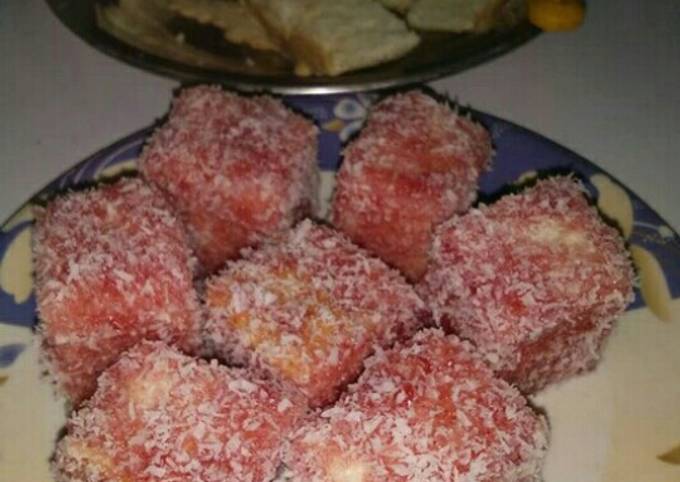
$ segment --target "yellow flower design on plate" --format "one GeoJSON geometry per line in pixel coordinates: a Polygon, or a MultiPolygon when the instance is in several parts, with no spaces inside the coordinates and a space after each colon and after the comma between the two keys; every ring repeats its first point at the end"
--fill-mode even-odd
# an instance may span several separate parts
{"type": "Polygon", "coordinates": [[[137,159],[130,159],[123,162],[118,163],[108,166],[106,166],[98,171],[95,175],[95,180],[111,179],[120,175],[124,174],[137,172],[137,159]]]}
{"type": "Polygon", "coordinates": [[[656,257],[650,252],[644,248],[638,245],[631,245],[630,250],[635,266],[639,269],[640,283],[640,288],[644,301],[653,313],[660,319],[664,321],[671,321],[672,317],[671,300],[672,299],[668,285],[662,269],[656,257]]]}
{"type": "Polygon", "coordinates": [[[520,186],[533,180],[538,176],[538,172],[535,170],[528,170],[519,175],[516,180],[511,183],[516,186],[520,186]]]}
{"type": "Polygon", "coordinates": [[[2,227],[2,232],[8,232],[15,227],[24,222],[35,220],[35,216],[33,210],[34,206],[29,203],[20,208],[12,217],[10,217],[7,221],[2,227]]]}
{"type": "Polygon", "coordinates": [[[633,231],[633,224],[634,220],[633,207],[629,195],[622,187],[615,183],[607,176],[603,174],[595,174],[590,178],[590,182],[597,188],[599,195],[597,202],[598,208],[608,217],[617,222],[625,238],[628,239],[633,231]]]}
{"type": "Polygon", "coordinates": [[[0,287],[4,291],[13,296],[15,303],[20,304],[25,302],[29,297],[33,289],[32,270],[31,237],[32,233],[31,229],[23,229],[12,241],[0,262],[0,287]]]}
{"type": "MultiPolygon", "coordinates": [[[[631,255],[640,277],[640,290],[644,301],[657,318],[666,321],[671,321],[671,294],[662,268],[655,255],[638,244],[633,244],[630,248],[631,255]]],[[[628,239],[632,235],[634,224],[634,213],[632,203],[628,194],[622,187],[603,174],[594,174],[589,181],[597,188],[599,195],[597,202],[598,207],[604,215],[615,221],[621,229],[624,238],[628,239]]]]}
{"type": "Polygon", "coordinates": [[[334,119],[323,124],[323,128],[328,131],[333,132],[339,132],[345,127],[345,123],[343,120],[335,118],[336,119],[334,119]]]}

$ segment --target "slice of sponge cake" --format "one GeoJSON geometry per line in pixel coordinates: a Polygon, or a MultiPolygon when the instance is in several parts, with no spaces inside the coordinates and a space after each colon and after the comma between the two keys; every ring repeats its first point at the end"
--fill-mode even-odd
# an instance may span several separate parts
{"type": "Polygon", "coordinates": [[[407,12],[414,2],[414,0],[380,0],[381,3],[386,7],[390,9],[403,14],[407,12]]]}
{"type": "Polygon", "coordinates": [[[236,0],[166,0],[168,8],[175,13],[200,23],[217,27],[223,30],[225,38],[229,41],[234,43],[245,44],[257,49],[278,51],[278,46],[273,42],[265,28],[247,6],[236,0]]]}
{"type": "Polygon", "coordinates": [[[492,27],[498,11],[507,0],[416,0],[408,12],[407,19],[410,26],[416,29],[458,32],[464,32],[473,31],[480,32],[488,30],[492,27]]]}
{"type": "Polygon", "coordinates": [[[378,64],[397,58],[414,48],[419,42],[418,36],[410,31],[402,20],[375,1],[359,0],[288,0],[284,2],[279,0],[247,0],[263,22],[291,53],[296,60],[296,73],[300,75],[338,75],[344,72],[378,64]]]}

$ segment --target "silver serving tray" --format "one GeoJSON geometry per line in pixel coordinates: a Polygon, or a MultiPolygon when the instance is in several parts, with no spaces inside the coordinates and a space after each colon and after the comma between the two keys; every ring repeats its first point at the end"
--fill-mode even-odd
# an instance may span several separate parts
{"type": "Polygon", "coordinates": [[[448,33],[420,33],[422,41],[420,45],[407,55],[395,61],[334,77],[319,76],[299,77],[294,75],[291,64],[277,54],[264,53],[226,42],[218,29],[178,18],[171,26],[183,35],[186,43],[221,59],[221,66],[208,68],[162,57],[123,42],[97,27],[95,4],[105,5],[113,2],[102,0],[46,0],[54,13],[66,26],[87,43],[110,56],[142,69],[188,83],[217,83],[236,89],[250,91],[265,91],[289,94],[323,94],[368,91],[424,82],[460,72],[504,54],[534,38],[540,31],[521,18],[487,33],[454,34],[448,33]]]}

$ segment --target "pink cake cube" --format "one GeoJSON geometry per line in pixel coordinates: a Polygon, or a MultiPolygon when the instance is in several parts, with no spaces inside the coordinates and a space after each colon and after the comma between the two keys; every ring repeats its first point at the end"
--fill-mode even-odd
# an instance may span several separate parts
{"type": "Polygon", "coordinates": [[[434,227],[456,213],[466,211],[475,199],[479,175],[489,165],[492,149],[489,135],[483,127],[419,91],[412,91],[387,98],[374,107],[364,128],[358,138],[347,146],[338,176],[332,207],[332,222],[355,241],[399,269],[411,280],[418,280],[425,270],[434,227]]]}
{"type": "Polygon", "coordinates": [[[37,306],[41,322],[39,330],[44,358],[60,390],[76,405],[94,391],[97,376],[118,358],[120,353],[144,339],[164,340],[190,352],[198,348],[200,335],[200,306],[193,284],[195,262],[190,251],[183,227],[171,212],[162,194],[138,179],[128,179],[92,190],[71,193],[56,199],[38,214],[34,237],[37,306]]]}
{"type": "Polygon", "coordinates": [[[447,330],[473,342],[500,376],[527,392],[534,392],[549,384],[594,368],[614,321],[633,299],[633,269],[622,238],[616,230],[603,222],[594,207],[590,206],[581,184],[568,177],[558,177],[541,181],[520,194],[506,196],[492,205],[479,207],[440,226],[436,234],[432,252],[432,261],[418,290],[431,306],[439,323],[447,330]]]}
{"type": "Polygon", "coordinates": [[[256,251],[249,251],[242,260],[229,263],[226,269],[206,282],[205,301],[207,309],[206,336],[218,356],[232,363],[252,366],[291,387],[307,399],[310,406],[317,407],[334,401],[344,386],[358,376],[364,359],[372,353],[375,345],[387,346],[399,339],[408,337],[429,320],[429,313],[415,291],[397,272],[353,244],[344,236],[330,228],[303,221],[278,244],[269,244],[256,251]]]}
{"type": "Polygon", "coordinates": [[[272,479],[279,465],[284,441],[296,425],[302,413],[300,406],[272,383],[259,381],[246,371],[219,366],[214,360],[210,363],[183,355],[160,342],[142,342],[122,356],[120,360],[101,375],[96,393],[81,409],[69,418],[65,437],[59,441],[53,463],[53,469],[58,482],[108,482],[112,481],[159,482],[221,482],[225,481],[258,482],[272,479]]]}
{"type": "Polygon", "coordinates": [[[254,245],[289,228],[298,220],[315,211],[318,183],[317,160],[317,128],[309,121],[285,108],[281,102],[270,97],[246,97],[223,91],[216,87],[200,86],[183,90],[175,99],[167,121],[152,136],[139,160],[140,168],[145,178],[165,191],[188,228],[190,239],[204,270],[211,272],[222,266],[226,260],[237,257],[240,249],[254,245]]]}
{"type": "Polygon", "coordinates": [[[541,480],[542,465],[547,446],[548,430],[545,418],[535,413],[516,389],[496,377],[469,344],[438,330],[426,330],[419,333],[406,345],[378,353],[366,362],[366,371],[341,399],[295,432],[283,460],[293,473],[293,480],[312,482],[354,481],[359,482],[438,482],[445,481],[468,482],[537,482],[541,480]]]}

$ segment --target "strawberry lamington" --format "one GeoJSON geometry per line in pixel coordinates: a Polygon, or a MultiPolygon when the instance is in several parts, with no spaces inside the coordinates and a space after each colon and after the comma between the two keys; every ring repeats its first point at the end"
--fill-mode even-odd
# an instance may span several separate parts
{"type": "Polygon", "coordinates": [[[305,397],[311,407],[322,406],[335,400],[344,386],[358,376],[364,359],[372,353],[375,345],[384,347],[409,336],[430,320],[429,312],[413,289],[399,273],[352,243],[343,235],[330,228],[306,220],[301,223],[278,244],[270,243],[257,250],[248,252],[243,259],[228,263],[226,269],[206,282],[205,301],[207,309],[206,336],[216,355],[232,363],[251,366],[292,387],[305,397]]]}
{"type": "Polygon", "coordinates": [[[160,342],[143,342],[126,353],[99,378],[97,390],[91,399],[67,421],[65,437],[59,441],[53,461],[53,470],[59,482],[98,482],[121,481],[156,482],[221,482],[225,481],[256,482],[273,479],[280,462],[285,439],[296,426],[302,414],[301,406],[274,384],[255,379],[247,371],[220,366],[214,361],[208,362],[183,355],[160,342]]]}
{"type": "Polygon", "coordinates": [[[188,228],[190,239],[205,272],[212,272],[222,266],[226,260],[237,257],[241,248],[252,246],[289,228],[302,217],[313,214],[317,203],[317,129],[311,122],[287,109],[279,100],[265,96],[243,96],[223,91],[216,87],[200,86],[183,90],[174,100],[168,119],[152,136],[140,157],[139,164],[143,177],[166,192],[188,228]]]}
{"type": "Polygon", "coordinates": [[[445,481],[468,482],[537,482],[541,480],[541,472],[548,441],[548,427],[544,417],[535,413],[517,389],[497,378],[467,342],[463,342],[438,330],[426,330],[419,333],[407,344],[375,355],[367,361],[365,373],[336,404],[296,431],[284,459],[293,480],[312,482],[354,481],[359,482],[438,482],[445,481]]]}
{"type": "Polygon", "coordinates": [[[76,405],[94,391],[98,374],[115,361],[120,353],[144,339],[165,340],[190,353],[199,348],[201,315],[198,297],[193,285],[196,262],[190,251],[184,229],[159,191],[138,179],[126,179],[94,189],[70,193],[56,199],[37,213],[34,241],[37,307],[41,322],[39,328],[43,357],[60,390],[76,405]]]}
{"type": "Polygon", "coordinates": [[[418,289],[433,310],[437,321],[447,330],[473,342],[500,376],[527,392],[534,392],[549,384],[594,368],[599,360],[603,345],[616,319],[633,299],[633,269],[622,238],[614,228],[604,223],[595,208],[590,206],[583,185],[569,177],[556,177],[541,181],[519,194],[505,196],[491,206],[481,206],[440,226],[435,236],[430,266],[418,289]]]}
{"type": "Polygon", "coordinates": [[[332,205],[332,223],[358,243],[399,269],[412,281],[419,279],[425,270],[434,227],[455,214],[467,210],[475,199],[479,176],[490,164],[492,148],[489,134],[482,126],[418,90],[386,98],[372,109],[366,124],[359,136],[345,148],[343,162],[338,173],[336,189],[332,205]]]}

